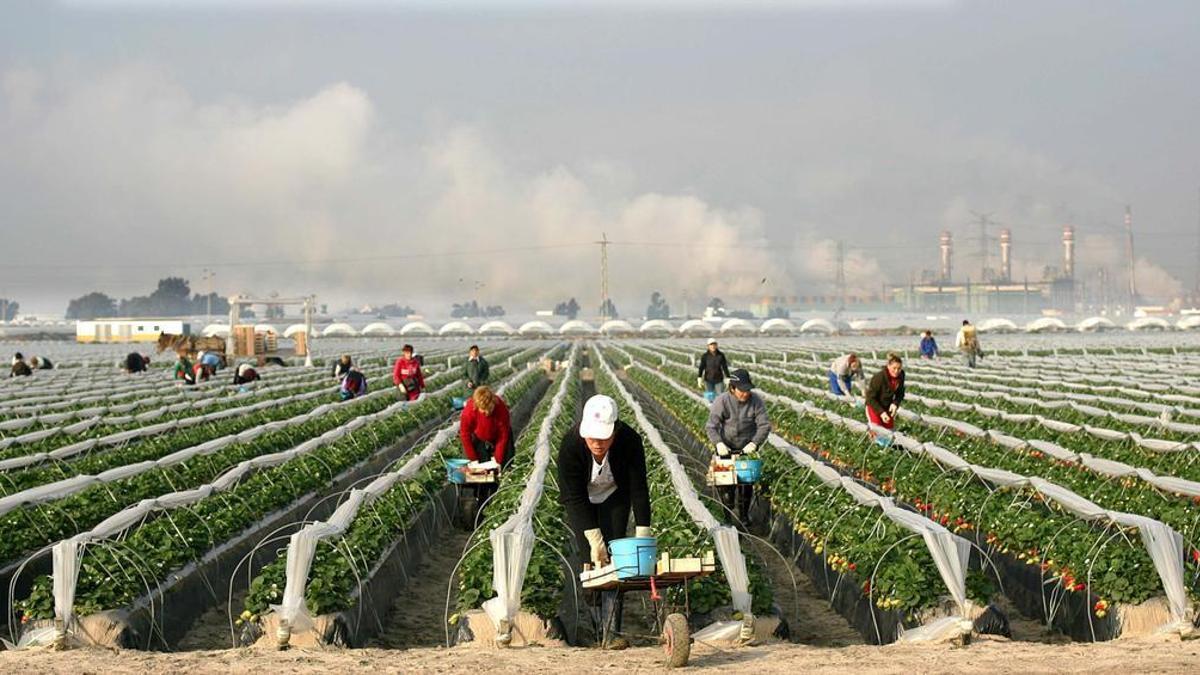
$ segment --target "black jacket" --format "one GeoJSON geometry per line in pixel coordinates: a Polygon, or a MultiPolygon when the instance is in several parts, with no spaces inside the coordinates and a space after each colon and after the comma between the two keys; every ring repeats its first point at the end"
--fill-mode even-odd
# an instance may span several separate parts
{"type": "MultiPolygon", "coordinates": [[[[588,486],[590,482],[593,462],[592,456],[576,425],[566,432],[560,444],[557,465],[560,503],[565,507],[568,523],[576,533],[599,528],[596,512],[588,496],[588,486]]],[[[641,436],[628,425],[618,420],[615,429],[616,438],[608,453],[608,460],[617,489],[606,501],[623,500],[630,503],[636,526],[648,526],[652,523],[646,470],[645,452],[641,436]]]]}
{"type": "Polygon", "coordinates": [[[723,382],[729,375],[729,367],[725,354],[718,349],[715,353],[706,350],[700,358],[698,365],[698,375],[703,378],[706,382],[715,383],[723,382]]]}
{"type": "Polygon", "coordinates": [[[901,370],[899,375],[897,388],[893,390],[888,382],[888,376],[885,367],[877,372],[871,379],[868,386],[866,396],[866,403],[878,414],[886,413],[891,404],[901,405],[905,396],[905,371],[901,370]]]}

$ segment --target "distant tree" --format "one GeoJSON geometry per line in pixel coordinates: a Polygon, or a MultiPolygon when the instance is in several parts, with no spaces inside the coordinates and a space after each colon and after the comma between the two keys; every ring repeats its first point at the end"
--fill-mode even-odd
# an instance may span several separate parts
{"type": "Polygon", "coordinates": [[[477,301],[473,300],[467,302],[452,304],[451,318],[477,318],[481,313],[477,301]]]}
{"type": "Polygon", "coordinates": [[[600,316],[611,318],[616,318],[619,316],[615,305],[610,298],[607,298],[600,307],[600,316]]]}
{"type": "Polygon", "coordinates": [[[100,292],[92,292],[80,297],[70,300],[65,316],[69,319],[88,320],[116,316],[118,307],[116,300],[100,292]]]}
{"type": "Polygon", "coordinates": [[[414,309],[406,305],[401,305],[398,303],[390,303],[379,308],[378,313],[384,317],[403,317],[417,313],[414,309]]]}
{"type": "Polygon", "coordinates": [[[776,306],[771,306],[769,309],[767,318],[790,318],[790,310],[784,307],[776,306]]]}
{"type": "Polygon", "coordinates": [[[659,291],[654,291],[651,296],[649,305],[646,311],[646,319],[667,319],[670,315],[670,308],[659,291]]]}
{"type": "Polygon", "coordinates": [[[553,313],[558,316],[565,316],[571,319],[575,319],[578,315],[580,307],[574,296],[567,301],[558,303],[554,308],[553,313]]]}
{"type": "Polygon", "coordinates": [[[725,309],[725,304],[719,297],[712,297],[706,306],[715,310],[713,311],[725,309]]]}
{"type": "Polygon", "coordinates": [[[484,317],[500,317],[505,316],[506,312],[502,306],[496,305],[488,306],[483,310],[484,317]]]}
{"type": "Polygon", "coordinates": [[[0,320],[7,322],[10,322],[14,320],[19,310],[19,302],[6,298],[0,298],[0,310],[2,310],[3,316],[0,316],[0,320]]]}
{"type": "Polygon", "coordinates": [[[191,308],[188,313],[192,315],[201,315],[209,312],[209,299],[211,299],[211,313],[219,315],[225,315],[229,313],[230,307],[228,300],[214,292],[206,295],[197,294],[192,297],[191,304],[191,308]]]}

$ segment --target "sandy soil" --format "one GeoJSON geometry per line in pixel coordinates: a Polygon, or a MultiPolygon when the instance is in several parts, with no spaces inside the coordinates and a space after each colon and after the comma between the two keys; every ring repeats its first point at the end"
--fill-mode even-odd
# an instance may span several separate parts
{"type": "MultiPolygon", "coordinates": [[[[285,673],[321,673],[372,670],[382,672],[457,672],[472,671],[537,673],[650,672],[662,670],[658,649],[637,648],[622,652],[576,649],[531,648],[508,650],[481,649],[466,646],[450,649],[424,648],[407,650],[299,651],[274,652],[249,649],[174,653],[108,652],[95,650],[0,652],[0,673],[144,673],[148,672],[285,673]]],[[[831,647],[779,644],[722,651],[699,645],[694,647],[689,672],[711,671],[773,673],[816,671],[836,673],[882,672],[887,673],[936,672],[977,673],[1018,672],[1195,672],[1200,664],[1200,643],[1175,640],[1143,640],[1093,644],[1048,645],[983,639],[963,649],[944,646],[831,647]]]]}
{"type": "Polygon", "coordinates": [[[434,547],[414,574],[415,578],[424,581],[410,585],[397,599],[385,623],[385,631],[371,642],[371,646],[391,649],[441,645],[445,643],[444,619],[447,583],[469,537],[466,532],[447,525],[439,545],[434,547]]]}

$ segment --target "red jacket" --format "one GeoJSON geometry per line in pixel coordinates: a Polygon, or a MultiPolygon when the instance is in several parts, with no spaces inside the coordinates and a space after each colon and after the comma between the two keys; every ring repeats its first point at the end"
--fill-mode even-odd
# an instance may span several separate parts
{"type": "Polygon", "coordinates": [[[504,401],[497,396],[491,415],[484,415],[476,410],[473,400],[468,400],[461,414],[460,423],[460,435],[466,457],[473,461],[478,461],[473,442],[475,438],[495,444],[494,460],[502,464],[509,451],[511,440],[511,423],[509,411],[504,401]]]}
{"type": "Polygon", "coordinates": [[[407,398],[410,400],[415,400],[424,388],[424,382],[423,375],[420,368],[420,364],[415,359],[401,357],[396,361],[393,374],[394,385],[400,385],[405,379],[415,379],[417,384],[417,388],[407,387],[407,398]]]}

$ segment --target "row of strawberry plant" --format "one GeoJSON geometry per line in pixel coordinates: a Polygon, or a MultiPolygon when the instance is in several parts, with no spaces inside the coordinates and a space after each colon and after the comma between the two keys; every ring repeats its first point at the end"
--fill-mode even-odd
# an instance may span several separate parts
{"type": "MultiPolygon", "coordinates": [[[[211,454],[201,454],[180,463],[160,468],[151,468],[136,475],[113,482],[88,487],[77,493],[37,507],[28,507],[9,512],[0,524],[0,560],[13,560],[58,540],[93,526],[130,505],[161,494],[205,484],[240,462],[284,449],[342,425],[355,417],[384,410],[395,398],[385,392],[326,407],[320,415],[303,418],[317,409],[300,414],[300,424],[293,426],[276,422],[281,428],[270,428],[246,443],[235,442],[211,454]]],[[[190,448],[231,434],[204,439],[193,437],[168,442],[190,448]]],[[[433,386],[458,380],[456,374],[448,372],[428,382],[433,386]]],[[[263,419],[243,421],[253,427],[263,424],[263,419]]],[[[503,376],[507,366],[498,366],[496,376],[503,376]]],[[[421,409],[434,407],[432,403],[421,409]]]]}
{"type": "MultiPolygon", "coordinates": [[[[447,414],[449,394],[436,394],[417,404],[392,403],[398,413],[378,419],[334,442],[318,446],[279,465],[250,473],[229,490],[217,491],[185,508],[165,511],[124,533],[121,539],[93,543],[86,548],[79,565],[74,608],[81,615],[128,606],[146,592],[191,561],[199,560],[206,552],[255,526],[268,514],[285,507],[303,497],[328,489],[338,476],[421,427],[447,414]]],[[[29,596],[18,605],[25,618],[44,619],[54,616],[53,579],[48,574],[37,579],[29,596]]]]}
{"type": "MultiPolygon", "coordinates": [[[[414,519],[430,506],[436,492],[447,481],[442,459],[462,454],[456,450],[458,422],[438,434],[444,437],[448,429],[450,437],[439,443],[430,457],[416,457],[425,461],[414,473],[408,463],[395,473],[409,476],[392,484],[390,488],[363,506],[344,529],[344,535],[316,551],[304,586],[303,603],[311,617],[349,609],[355,600],[356,590],[364,580],[364,565],[372,567],[396,540],[407,533],[414,519]]],[[[255,621],[272,603],[280,601],[287,579],[287,556],[281,555],[264,567],[251,583],[239,624],[244,620],[255,621]]],[[[518,373],[497,391],[514,407],[520,406],[544,376],[541,370],[528,369],[518,373]]]]}
{"type": "MultiPolygon", "coordinates": [[[[1054,443],[1078,453],[1088,453],[1137,467],[1150,469],[1159,474],[1200,481],[1200,461],[1195,451],[1160,452],[1138,444],[1133,439],[1109,440],[1082,433],[1080,424],[1064,422],[1060,419],[1046,423],[1033,414],[1023,418],[1022,413],[1006,413],[1010,419],[1005,422],[999,415],[985,416],[973,411],[967,411],[961,404],[953,413],[954,419],[986,428],[992,426],[1005,429],[1007,433],[1024,438],[1034,438],[1054,443]],[[1058,427],[1054,422],[1073,425],[1069,427],[1058,427]]],[[[806,392],[806,397],[818,401],[824,397],[815,394],[816,386],[805,386],[805,382],[815,385],[821,380],[810,373],[799,373],[780,368],[763,367],[765,373],[792,381],[800,380],[792,389],[806,392]]],[[[927,397],[917,396],[911,396],[904,406],[910,410],[935,415],[943,411],[923,402],[927,397]]],[[[830,405],[844,410],[843,403],[830,403],[830,405]]],[[[976,402],[968,399],[959,401],[964,404],[976,402]]]]}
{"type": "MultiPolygon", "coordinates": [[[[881,517],[880,509],[860,503],[843,488],[826,486],[814,472],[799,469],[793,459],[779,449],[766,448],[759,454],[764,463],[764,473],[760,484],[766,492],[773,513],[786,517],[797,534],[802,536],[813,554],[823,557],[827,570],[844,576],[881,610],[898,612],[907,616],[910,624],[919,620],[920,614],[934,608],[949,591],[938,579],[937,569],[926,544],[909,530],[881,517]]],[[[629,370],[630,377],[649,392],[687,428],[697,435],[703,434],[708,415],[707,408],[648,370],[635,366],[629,370]]],[[[989,583],[976,571],[967,586],[971,599],[986,603],[990,595],[989,583]]],[[[770,406],[773,421],[780,411],[779,406],[770,406]]]]}
{"type": "MultiPolygon", "coordinates": [[[[1103,619],[1110,602],[1136,604],[1162,595],[1162,584],[1148,555],[1133,529],[1084,521],[1027,487],[993,488],[972,476],[948,474],[944,468],[930,461],[872,443],[865,434],[856,434],[818,414],[799,414],[788,406],[773,406],[772,415],[782,436],[839,468],[913,505],[928,517],[952,527],[953,531],[977,533],[975,538],[1000,553],[1010,555],[1031,566],[1049,565],[1043,571],[1048,583],[1064,593],[1090,592],[1096,596],[1094,611],[1103,619]]],[[[806,398],[802,392],[800,398],[830,411],[845,405],[822,397],[806,398]]],[[[768,391],[786,386],[764,381],[761,388],[768,391]]]]}
{"type": "MultiPolygon", "coordinates": [[[[517,513],[524,490],[534,471],[539,436],[546,435],[550,442],[557,442],[576,421],[581,387],[578,375],[578,353],[575,353],[566,371],[559,371],[555,395],[543,399],[535,410],[525,429],[515,441],[513,460],[503,474],[501,486],[487,504],[483,517],[468,543],[459,567],[456,613],[448,619],[455,625],[463,613],[476,608],[497,594],[494,585],[494,552],[489,534],[517,513]],[[560,401],[558,415],[549,418],[556,398],[560,401]]],[[[570,556],[574,541],[567,527],[561,507],[550,501],[552,480],[547,480],[534,512],[534,534],[540,541],[534,541],[521,591],[521,607],[545,620],[557,616],[567,582],[558,554],[570,556]],[[562,543],[567,550],[556,551],[544,542],[562,543]]],[[[549,455],[553,468],[554,453],[551,448],[549,455]]]]}
{"type": "MultiPolygon", "coordinates": [[[[629,402],[609,369],[603,367],[594,369],[596,391],[612,397],[617,403],[620,418],[641,433],[646,450],[646,460],[653,524],[659,553],[668,552],[672,558],[703,557],[713,546],[712,533],[690,515],[675,487],[665,460],[655,451],[647,430],[641,427],[629,402]]],[[[719,560],[717,571],[711,575],[693,580],[684,588],[670,589],[668,597],[680,604],[686,597],[687,605],[694,614],[704,615],[733,604],[730,582],[719,560]]],[[[767,615],[772,611],[773,601],[772,589],[760,567],[746,561],[752,614],[767,615]]],[[[719,521],[724,514],[723,507],[710,501],[706,506],[715,521],[719,521]]]]}
{"type": "Polygon", "coordinates": [[[210,419],[199,420],[194,424],[159,433],[142,434],[123,442],[102,446],[97,443],[82,442],[77,453],[67,449],[50,454],[37,463],[0,473],[0,495],[9,496],[36,487],[82,475],[94,474],[143,461],[154,460],[199,443],[278,421],[288,420],[329,402],[333,397],[329,383],[325,380],[308,389],[284,398],[253,402],[238,409],[223,412],[210,419]]]}

